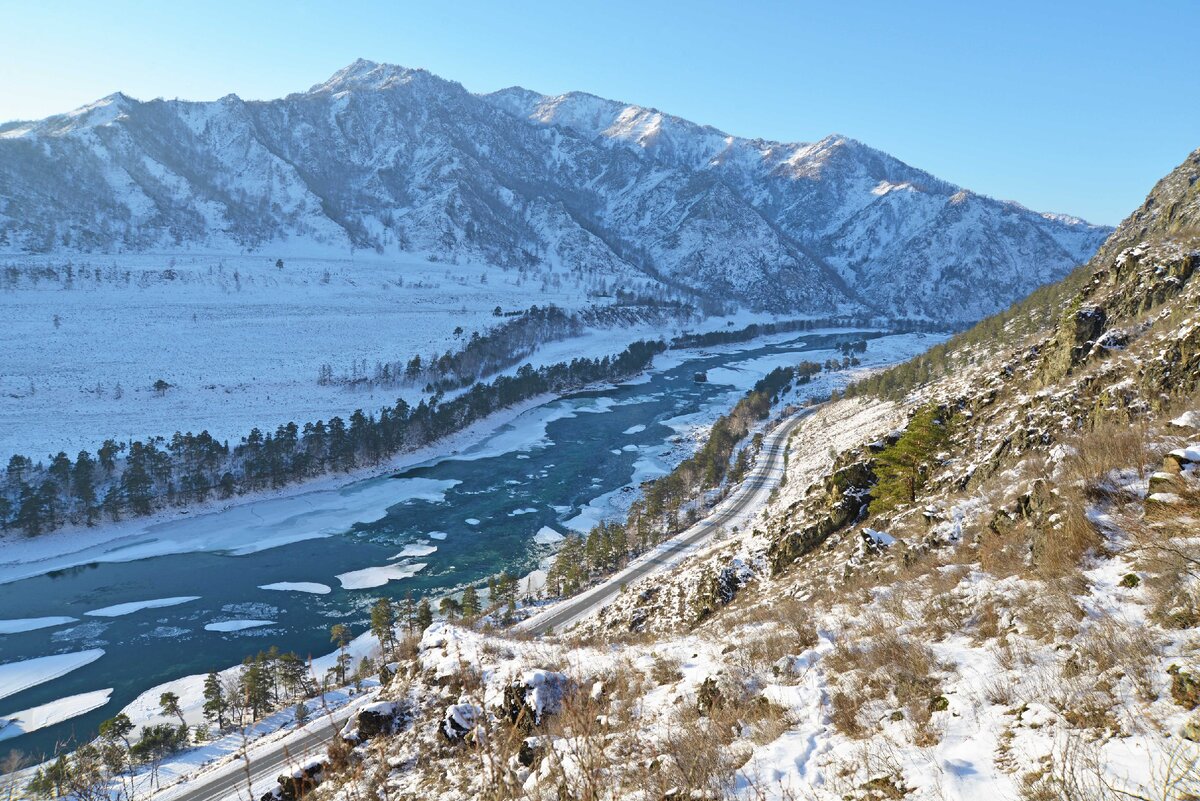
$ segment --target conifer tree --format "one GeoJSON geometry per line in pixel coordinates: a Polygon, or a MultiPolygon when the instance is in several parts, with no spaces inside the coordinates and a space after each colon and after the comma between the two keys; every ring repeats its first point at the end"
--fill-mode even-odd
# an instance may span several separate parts
{"type": "Polygon", "coordinates": [[[921,489],[928,477],[938,453],[948,442],[951,417],[934,405],[927,405],[916,412],[897,441],[877,456],[874,469],[878,480],[872,492],[871,511],[875,513],[888,510],[902,504],[915,502],[917,493],[921,489]]]}
{"type": "Polygon", "coordinates": [[[422,632],[432,624],[433,620],[432,611],[429,602],[426,598],[422,598],[417,608],[416,615],[416,627],[418,632],[422,632]]]}
{"type": "Polygon", "coordinates": [[[396,617],[394,608],[389,598],[380,597],[372,607],[370,619],[370,630],[379,641],[384,655],[388,654],[394,647],[395,641],[395,629],[396,617]]]}
{"type": "Polygon", "coordinates": [[[480,605],[477,591],[473,585],[468,585],[464,592],[461,604],[462,616],[468,620],[475,618],[480,612],[480,605]]]}

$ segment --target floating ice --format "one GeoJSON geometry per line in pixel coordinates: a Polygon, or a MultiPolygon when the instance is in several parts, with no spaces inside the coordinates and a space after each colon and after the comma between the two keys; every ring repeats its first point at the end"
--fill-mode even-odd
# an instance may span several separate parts
{"type": "Polygon", "coordinates": [[[101,617],[115,617],[127,615],[145,609],[160,608],[178,605],[198,600],[200,596],[180,596],[165,598],[123,603],[83,613],[88,616],[101,617]]]}
{"type": "Polygon", "coordinates": [[[437,546],[425,544],[409,544],[404,546],[400,552],[388,559],[392,560],[410,557],[421,557],[430,555],[438,550],[437,546]]]}
{"type": "Polygon", "coordinates": [[[534,542],[540,545],[551,545],[559,542],[565,539],[563,535],[557,531],[547,526],[543,526],[534,536],[534,542]]]}
{"type": "Polygon", "coordinates": [[[411,563],[370,567],[337,575],[338,579],[344,588],[350,590],[366,589],[382,586],[393,580],[400,580],[413,577],[428,565],[424,563],[411,563]]]}
{"type": "Polygon", "coordinates": [[[0,664],[0,698],[4,698],[40,684],[53,680],[93,662],[105,654],[104,649],[92,649],[86,651],[46,656],[15,662],[0,664]]]}
{"type": "Polygon", "coordinates": [[[47,616],[49,617],[0,620],[0,635],[18,633],[56,626],[76,621],[77,618],[66,616],[47,616]]]}
{"type": "Polygon", "coordinates": [[[264,620],[231,620],[211,623],[204,626],[205,631],[218,632],[234,632],[252,628],[274,625],[276,621],[264,620]]]}
{"type": "Polygon", "coordinates": [[[278,591],[290,591],[317,594],[327,594],[331,592],[331,588],[325,584],[313,582],[278,582],[266,585],[260,585],[258,589],[278,591]]]}

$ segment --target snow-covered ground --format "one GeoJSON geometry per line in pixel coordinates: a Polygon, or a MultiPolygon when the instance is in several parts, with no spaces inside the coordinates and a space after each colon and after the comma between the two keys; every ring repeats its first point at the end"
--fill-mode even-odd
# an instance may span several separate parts
{"type": "MultiPolygon", "coordinates": [[[[268,431],[288,421],[300,423],[394,404],[397,397],[417,398],[420,387],[390,387],[371,390],[317,385],[320,366],[330,364],[335,378],[373,372],[375,364],[459,350],[474,331],[483,332],[500,322],[492,310],[516,311],[535,304],[577,309],[589,305],[588,286],[565,273],[534,277],[493,267],[408,261],[369,255],[352,259],[287,258],[281,270],[266,256],[213,256],[166,254],[5,259],[0,267],[17,266],[22,279],[0,287],[0,459],[19,452],[37,460],[59,451],[95,450],[105,438],[124,440],[207,430],[218,439],[236,441],[256,426],[268,431]],[[152,388],[159,378],[172,386],[162,394],[152,388]]],[[[616,352],[638,337],[619,330],[597,332],[576,345],[559,343],[544,356],[554,361],[588,351],[616,352]]]]}

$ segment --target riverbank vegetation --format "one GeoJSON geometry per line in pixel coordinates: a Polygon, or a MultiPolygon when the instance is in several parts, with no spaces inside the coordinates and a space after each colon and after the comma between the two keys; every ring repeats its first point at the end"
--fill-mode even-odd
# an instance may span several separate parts
{"type": "Polygon", "coordinates": [[[519,363],[543,345],[579,336],[589,330],[640,325],[669,325],[692,319],[695,314],[694,307],[681,302],[623,293],[617,303],[570,312],[554,305],[536,306],[513,312],[497,307],[492,315],[505,321],[482,333],[474,331],[468,335],[460,328],[454,333],[466,342],[460,349],[442,354],[414,355],[405,361],[376,362],[372,369],[366,362],[356,363],[336,376],[331,364],[320,365],[318,384],[366,388],[423,387],[426,392],[448,392],[463,388],[519,363]]]}
{"type": "Polygon", "coordinates": [[[218,441],[208,434],[177,433],[169,440],[159,437],[123,442],[105,441],[94,456],[84,450],[73,461],[64,451],[51,458],[49,465],[18,454],[10,458],[0,490],[0,530],[16,528],[33,537],[69,524],[93,525],[103,519],[144,516],[168,507],[185,507],[212,499],[227,499],[250,492],[277,489],[312,477],[380,464],[399,453],[418,449],[500,411],[539,395],[571,391],[595,382],[624,380],[648,368],[654,356],[667,348],[663,341],[637,341],[615,357],[579,358],[537,368],[527,363],[513,374],[501,376],[447,399],[440,390],[414,407],[402,399],[375,414],[357,410],[348,417],[280,425],[274,432],[253,429],[236,445],[218,441]]]}

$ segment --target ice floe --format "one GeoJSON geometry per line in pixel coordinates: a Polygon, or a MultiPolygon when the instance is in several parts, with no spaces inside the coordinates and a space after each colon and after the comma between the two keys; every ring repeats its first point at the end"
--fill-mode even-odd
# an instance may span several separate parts
{"type": "Polygon", "coordinates": [[[204,630],[212,632],[233,632],[266,626],[274,625],[276,621],[266,620],[230,620],[211,623],[204,626],[204,630]]]}
{"type": "Polygon", "coordinates": [[[411,578],[427,566],[425,563],[412,563],[410,564],[399,564],[370,567],[341,574],[336,576],[343,588],[349,590],[367,589],[385,585],[390,581],[411,578]]]}
{"type": "Polygon", "coordinates": [[[165,598],[123,603],[85,612],[86,616],[101,617],[117,617],[127,615],[141,610],[174,606],[198,600],[200,596],[178,596],[165,598]]]}
{"type": "Polygon", "coordinates": [[[9,739],[60,723],[104,706],[108,703],[113,690],[109,688],[75,695],[16,712],[0,714],[0,722],[8,721],[8,725],[0,726],[0,740],[9,739]]]}
{"type": "Polygon", "coordinates": [[[277,591],[290,591],[314,594],[330,594],[331,588],[327,585],[315,582],[278,582],[265,585],[260,585],[258,589],[277,591]]]}
{"type": "Polygon", "coordinates": [[[430,555],[434,553],[438,550],[437,546],[426,544],[414,544],[405,545],[399,553],[388,559],[393,560],[409,557],[422,557],[430,555]]]}
{"type": "Polygon", "coordinates": [[[40,684],[53,680],[93,662],[105,654],[104,649],[90,649],[90,650],[46,656],[15,662],[0,664],[0,698],[4,698],[40,684]]]}
{"type": "Polygon", "coordinates": [[[0,635],[19,633],[57,626],[76,621],[77,618],[66,616],[48,616],[46,617],[0,620],[0,635]]]}
{"type": "Polygon", "coordinates": [[[562,534],[550,527],[544,525],[534,536],[534,542],[541,545],[551,545],[559,542],[566,538],[562,534]]]}

